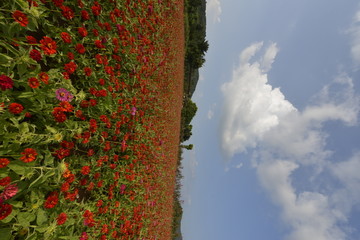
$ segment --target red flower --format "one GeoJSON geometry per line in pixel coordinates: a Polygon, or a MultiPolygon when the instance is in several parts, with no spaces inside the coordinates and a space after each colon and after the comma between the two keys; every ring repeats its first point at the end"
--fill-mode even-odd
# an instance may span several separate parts
{"type": "Polygon", "coordinates": [[[39,87],[40,85],[39,80],[37,78],[33,77],[32,77],[28,79],[28,84],[30,87],[34,89],[39,87]]]}
{"type": "Polygon", "coordinates": [[[93,31],[94,36],[98,36],[99,34],[98,30],[96,29],[91,30],[93,31]]]}
{"type": "Polygon", "coordinates": [[[44,204],[44,207],[48,209],[53,208],[57,205],[59,198],[58,200],[58,195],[60,195],[56,192],[52,192],[47,198],[44,204]]]}
{"type": "Polygon", "coordinates": [[[71,41],[71,37],[67,32],[63,32],[60,34],[62,39],[65,43],[71,43],[72,39],[71,41]]]}
{"type": "Polygon", "coordinates": [[[12,210],[12,205],[8,204],[0,204],[0,220],[3,220],[4,219],[11,214],[12,210]]]}
{"type": "Polygon", "coordinates": [[[57,225],[61,225],[65,223],[67,219],[67,217],[66,213],[62,212],[62,214],[61,212],[57,218],[57,225]]]}
{"type": "Polygon", "coordinates": [[[52,0],[52,2],[53,2],[55,6],[60,7],[61,7],[64,1],[65,0],[52,0]]]}
{"type": "Polygon", "coordinates": [[[55,156],[61,160],[70,155],[70,151],[69,149],[61,148],[57,150],[56,150],[54,154],[54,156],[55,156]]]}
{"type": "Polygon", "coordinates": [[[54,40],[50,38],[45,36],[40,42],[42,45],[40,47],[44,52],[47,55],[51,55],[56,53],[57,52],[56,50],[57,46],[55,41],[54,40]]]}
{"type": "Polygon", "coordinates": [[[81,174],[86,175],[88,175],[90,172],[90,166],[83,166],[81,170],[81,174]]]}
{"type": "Polygon", "coordinates": [[[24,108],[21,104],[17,103],[11,103],[9,106],[9,112],[13,113],[14,114],[20,114],[24,109],[24,108]]]}
{"type": "Polygon", "coordinates": [[[37,40],[32,36],[26,36],[27,40],[29,44],[37,44],[37,40]]]}
{"type": "Polygon", "coordinates": [[[4,92],[6,89],[10,89],[13,88],[13,80],[9,77],[5,75],[0,75],[0,87],[4,92]]]}
{"type": "Polygon", "coordinates": [[[90,19],[89,13],[85,10],[82,10],[81,13],[82,20],[85,21],[90,19]]]}
{"type": "Polygon", "coordinates": [[[62,11],[62,15],[67,19],[70,20],[74,18],[74,11],[70,8],[66,6],[61,6],[62,11]]]}
{"type": "Polygon", "coordinates": [[[21,26],[26,27],[29,22],[27,16],[22,12],[18,10],[17,10],[13,12],[12,16],[16,22],[18,22],[21,26]]]}
{"type": "Polygon", "coordinates": [[[81,37],[85,37],[89,34],[88,33],[85,27],[80,27],[82,28],[78,28],[78,31],[81,37]]]}
{"type": "Polygon", "coordinates": [[[34,60],[38,62],[39,61],[42,59],[41,53],[37,50],[36,49],[32,49],[30,52],[30,57],[34,60]]]}
{"type": "Polygon", "coordinates": [[[56,122],[60,122],[60,123],[65,121],[67,118],[65,114],[64,113],[65,109],[61,107],[55,107],[53,110],[52,114],[54,117],[56,122]]]}
{"type": "Polygon", "coordinates": [[[10,184],[11,182],[11,177],[7,176],[8,177],[5,177],[1,179],[0,180],[0,186],[6,186],[10,184]]]}
{"type": "Polygon", "coordinates": [[[77,67],[76,63],[72,61],[68,63],[66,63],[64,68],[67,73],[70,74],[74,73],[77,67]]]}
{"type": "Polygon", "coordinates": [[[39,73],[39,78],[43,83],[48,84],[49,82],[48,83],[49,78],[48,74],[44,72],[40,72],[42,73],[39,73]]]}
{"type": "Polygon", "coordinates": [[[75,48],[78,53],[83,54],[84,54],[86,50],[84,46],[83,45],[79,43],[79,44],[76,45],[75,48]]]}
{"type": "Polygon", "coordinates": [[[34,161],[37,157],[38,154],[35,149],[29,148],[25,148],[23,152],[20,153],[23,155],[20,159],[21,161],[25,162],[25,163],[34,161]]]}
{"type": "Polygon", "coordinates": [[[102,49],[100,48],[104,48],[106,47],[102,44],[101,40],[95,40],[95,42],[94,42],[96,47],[102,49]]]}
{"type": "Polygon", "coordinates": [[[72,112],[74,108],[68,101],[63,101],[61,102],[60,103],[60,107],[62,107],[65,113],[66,112],[72,112]]]}
{"type": "Polygon", "coordinates": [[[92,72],[92,69],[89,67],[85,67],[84,70],[86,76],[90,76],[92,72]]]}
{"type": "Polygon", "coordinates": [[[0,158],[0,168],[5,168],[10,162],[7,158],[0,158]]]}
{"type": "Polygon", "coordinates": [[[68,52],[67,55],[68,59],[70,60],[74,60],[75,57],[73,53],[72,52],[68,52]]]}
{"type": "Polygon", "coordinates": [[[70,187],[70,184],[68,182],[64,182],[61,187],[61,192],[65,192],[64,193],[68,191],[70,187]]]}
{"type": "Polygon", "coordinates": [[[92,11],[92,13],[96,16],[100,15],[101,9],[101,7],[97,1],[95,1],[94,4],[95,5],[91,7],[92,11]]]}

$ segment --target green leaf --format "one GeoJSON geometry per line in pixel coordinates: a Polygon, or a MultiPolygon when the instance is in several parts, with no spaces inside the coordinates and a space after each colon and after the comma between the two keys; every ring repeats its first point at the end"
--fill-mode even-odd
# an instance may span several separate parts
{"type": "Polygon", "coordinates": [[[40,226],[35,228],[35,230],[41,233],[45,232],[45,230],[46,232],[49,227],[50,226],[46,225],[44,226],[40,226]]]}
{"type": "Polygon", "coordinates": [[[29,133],[29,124],[26,122],[24,122],[20,124],[19,127],[19,132],[20,134],[24,134],[29,133]]]}
{"type": "Polygon", "coordinates": [[[21,93],[18,97],[19,98],[29,98],[34,96],[34,93],[32,92],[25,92],[21,93]]]}
{"type": "Polygon", "coordinates": [[[17,216],[17,218],[19,222],[20,225],[24,227],[24,228],[29,227],[30,223],[36,218],[35,214],[27,212],[20,212],[17,216]]]}
{"type": "Polygon", "coordinates": [[[8,166],[9,168],[19,175],[22,175],[24,179],[25,178],[30,178],[34,173],[34,169],[30,167],[34,164],[30,163],[25,163],[19,160],[14,160],[16,161],[11,161],[8,166]]]}
{"type": "Polygon", "coordinates": [[[43,224],[48,220],[47,214],[46,213],[43,209],[39,208],[37,212],[37,217],[36,221],[37,225],[41,226],[43,224]]]}
{"type": "Polygon", "coordinates": [[[7,55],[0,53],[0,65],[2,65],[8,67],[11,65],[11,61],[13,61],[13,58],[12,58],[7,55]]]}
{"type": "Polygon", "coordinates": [[[10,240],[12,236],[11,231],[13,230],[10,228],[2,228],[4,229],[0,229],[0,235],[2,240],[10,240]]]}

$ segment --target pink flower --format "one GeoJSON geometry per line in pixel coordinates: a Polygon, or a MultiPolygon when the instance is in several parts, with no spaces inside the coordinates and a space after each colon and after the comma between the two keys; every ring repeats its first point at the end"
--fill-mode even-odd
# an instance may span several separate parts
{"type": "Polygon", "coordinates": [[[18,188],[16,184],[10,184],[12,185],[7,185],[4,190],[0,195],[0,198],[4,200],[7,200],[13,197],[17,194],[18,190],[18,188]]]}

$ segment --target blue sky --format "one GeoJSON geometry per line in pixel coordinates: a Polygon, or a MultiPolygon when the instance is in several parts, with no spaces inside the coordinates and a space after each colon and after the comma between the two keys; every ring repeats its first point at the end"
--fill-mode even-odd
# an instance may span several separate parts
{"type": "Polygon", "coordinates": [[[193,97],[199,109],[193,121],[193,135],[189,142],[194,144],[194,150],[184,153],[182,190],[183,208],[182,232],[185,240],[264,240],[343,240],[360,240],[360,129],[359,125],[360,95],[360,2],[353,0],[250,0],[207,0],[207,39],[210,46],[197,88],[193,97]]]}

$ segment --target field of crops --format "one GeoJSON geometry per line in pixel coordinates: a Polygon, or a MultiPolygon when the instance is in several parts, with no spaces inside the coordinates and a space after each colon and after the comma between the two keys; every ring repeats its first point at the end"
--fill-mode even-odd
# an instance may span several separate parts
{"type": "Polygon", "coordinates": [[[0,201],[0,235],[2,240],[15,239],[127,239],[141,239],[152,240],[171,239],[172,210],[175,175],[177,165],[183,88],[184,44],[183,0],[3,0],[0,9],[0,201]]]}

